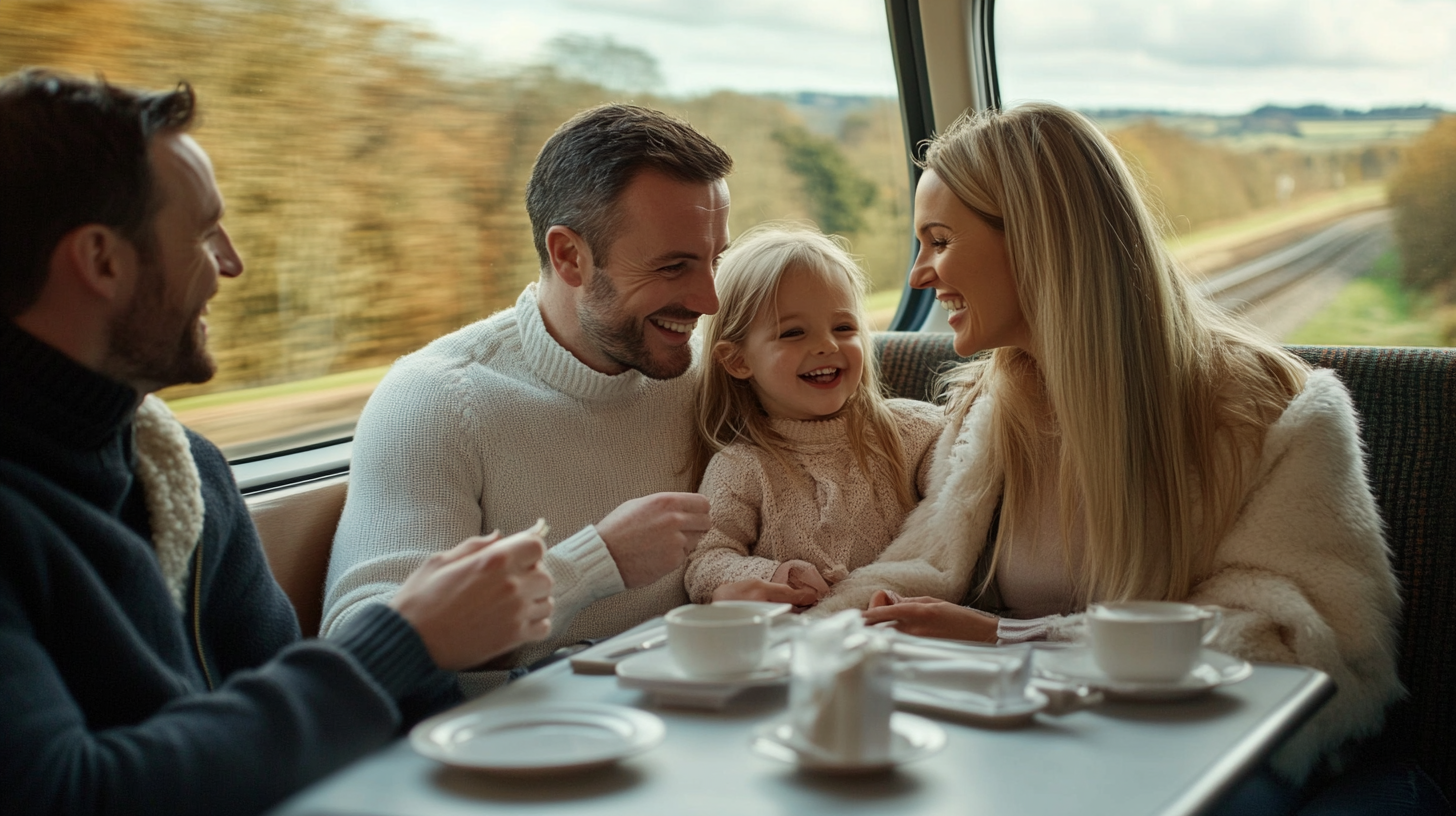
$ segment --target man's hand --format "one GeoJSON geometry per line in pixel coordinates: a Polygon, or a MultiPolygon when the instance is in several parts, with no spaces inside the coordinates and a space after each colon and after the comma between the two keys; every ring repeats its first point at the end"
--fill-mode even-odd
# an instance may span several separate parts
{"type": "Polygon", "coordinates": [[[477,666],[526,642],[544,638],[550,633],[552,579],[540,563],[546,547],[540,535],[527,530],[499,541],[499,533],[467,539],[451,550],[435,554],[410,576],[389,604],[416,629],[434,661],[442,669],[456,671],[477,666]]]}
{"type": "Polygon", "coordinates": [[[616,564],[624,584],[629,589],[650,584],[676,569],[710,528],[709,503],[706,497],[695,493],[668,493],[664,492],[624,502],[595,526],[616,564]]]}
{"type": "Polygon", "coordinates": [[[817,602],[820,596],[814,589],[807,587],[795,588],[783,583],[777,583],[760,579],[747,579],[722,585],[715,590],[712,596],[712,601],[729,600],[744,600],[789,603],[800,609],[811,606],[817,602]]]}
{"type": "Polygon", "coordinates": [[[868,608],[863,614],[866,625],[889,622],[898,630],[915,636],[995,643],[997,639],[998,617],[932,597],[904,598],[889,590],[879,590],[872,598],[868,608]]]}

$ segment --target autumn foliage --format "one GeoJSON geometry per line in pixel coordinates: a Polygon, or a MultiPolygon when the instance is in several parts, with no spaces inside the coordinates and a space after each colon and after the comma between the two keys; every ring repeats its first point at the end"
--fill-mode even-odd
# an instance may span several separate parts
{"type": "Polygon", "coordinates": [[[1403,261],[1402,270],[1407,285],[1418,290],[1436,290],[1447,302],[1456,303],[1456,116],[1447,116],[1440,120],[1408,148],[1404,165],[1390,186],[1389,199],[1395,214],[1395,227],[1403,261]]]}

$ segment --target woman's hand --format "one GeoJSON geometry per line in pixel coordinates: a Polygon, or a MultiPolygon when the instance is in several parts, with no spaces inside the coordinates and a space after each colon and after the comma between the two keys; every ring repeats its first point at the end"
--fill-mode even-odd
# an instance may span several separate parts
{"type": "Polygon", "coordinates": [[[863,613],[866,624],[890,623],[897,630],[915,636],[994,643],[997,639],[998,617],[932,597],[904,598],[889,590],[879,590],[872,598],[868,609],[863,613]]]}

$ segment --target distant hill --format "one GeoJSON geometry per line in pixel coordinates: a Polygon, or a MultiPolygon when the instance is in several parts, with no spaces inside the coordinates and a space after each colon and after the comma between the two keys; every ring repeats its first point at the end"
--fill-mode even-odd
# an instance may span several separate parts
{"type": "MultiPolygon", "coordinates": [[[[1244,114],[1216,114],[1160,109],[1122,108],[1084,109],[1080,111],[1111,131],[1149,120],[1203,139],[1213,139],[1252,146],[1273,142],[1287,146],[1345,146],[1356,142],[1401,141],[1422,132],[1437,119],[1455,113],[1429,104],[1359,110],[1314,104],[1295,107],[1266,105],[1244,114]]],[[[891,98],[865,95],[841,95],[818,92],[760,94],[761,97],[781,102],[800,116],[810,130],[829,137],[838,137],[845,117],[886,102],[891,98]]]]}
{"type": "Polygon", "coordinates": [[[781,102],[801,116],[810,130],[825,136],[837,137],[845,117],[883,103],[892,97],[861,95],[841,95],[818,92],[799,92],[795,93],[764,93],[761,97],[781,102]]]}
{"type": "Polygon", "coordinates": [[[1365,111],[1333,108],[1325,105],[1308,105],[1297,107],[1266,105],[1245,114],[1219,115],[1187,111],[1176,111],[1161,109],[1116,108],[1096,109],[1084,109],[1080,112],[1095,119],[1131,119],[1135,118],[1170,119],[1204,118],[1223,119],[1233,118],[1244,119],[1348,120],[1435,119],[1453,112],[1424,104],[1419,106],[1376,108],[1365,111]]]}
{"type": "Polygon", "coordinates": [[[1111,131],[1149,121],[1204,139],[1214,139],[1246,147],[1279,146],[1346,147],[1359,143],[1401,142],[1423,133],[1435,120],[1452,113],[1430,105],[1378,108],[1363,111],[1319,105],[1292,107],[1266,105],[1244,114],[1221,115],[1150,109],[1094,109],[1081,111],[1111,131]]]}

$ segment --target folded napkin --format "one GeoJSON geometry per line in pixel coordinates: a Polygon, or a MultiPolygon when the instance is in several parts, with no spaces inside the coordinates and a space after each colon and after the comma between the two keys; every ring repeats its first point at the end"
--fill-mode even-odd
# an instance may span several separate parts
{"type": "Polygon", "coordinates": [[[886,761],[890,755],[890,716],[893,711],[892,685],[893,681],[889,639],[885,633],[865,628],[859,610],[848,610],[799,630],[795,640],[790,691],[790,721],[800,747],[821,757],[848,764],[866,764],[886,761]]]}
{"type": "Polygon", "coordinates": [[[1023,699],[1032,676],[1033,663],[1030,646],[1004,647],[979,654],[930,659],[901,661],[895,668],[896,681],[913,683],[938,690],[983,697],[992,703],[1023,699]]]}

